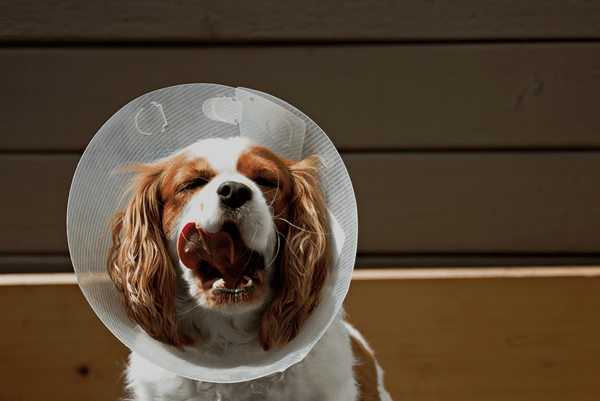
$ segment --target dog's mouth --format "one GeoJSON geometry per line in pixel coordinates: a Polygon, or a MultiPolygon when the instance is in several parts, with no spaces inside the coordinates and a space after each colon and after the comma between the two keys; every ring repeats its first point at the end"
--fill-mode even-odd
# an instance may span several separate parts
{"type": "Polygon", "coordinates": [[[207,232],[193,222],[185,225],[178,239],[178,255],[183,264],[188,268],[194,271],[201,282],[204,290],[214,289],[220,292],[235,294],[252,291],[264,280],[264,259],[260,254],[245,246],[236,225],[232,222],[224,223],[220,231],[213,233],[207,232]]]}

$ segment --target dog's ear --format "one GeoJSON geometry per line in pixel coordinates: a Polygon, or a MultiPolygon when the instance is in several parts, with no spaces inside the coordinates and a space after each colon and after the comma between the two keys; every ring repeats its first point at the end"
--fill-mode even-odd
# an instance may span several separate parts
{"type": "Polygon", "coordinates": [[[330,238],[325,197],[318,179],[320,161],[319,157],[312,157],[290,165],[293,189],[289,206],[289,224],[285,240],[282,239],[283,248],[279,261],[276,277],[277,291],[262,320],[259,332],[259,342],[263,349],[267,350],[285,345],[296,337],[309,317],[317,307],[321,299],[321,293],[327,278],[329,264],[331,260],[330,238]]]}
{"type": "Polygon", "coordinates": [[[166,246],[166,239],[162,229],[162,203],[160,197],[160,182],[163,169],[160,163],[148,165],[137,165],[130,168],[138,172],[131,184],[133,195],[124,211],[114,214],[110,224],[113,244],[107,258],[107,266],[110,277],[119,291],[129,317],[138,324],[154,339],[180,348],[194,343],[193,339],[181,333],[175,303],[177,288],[175,273],[170,260],[166,246]]]}

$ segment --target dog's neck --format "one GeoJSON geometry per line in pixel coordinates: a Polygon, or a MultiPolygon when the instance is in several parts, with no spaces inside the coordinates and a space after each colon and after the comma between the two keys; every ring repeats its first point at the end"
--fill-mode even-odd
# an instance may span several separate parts
{"type": "Polygon", "coordinates": [[[235,314],[229,314],[217,311],[212,311],[201,307],[193,297],[187,296],[179,296],[177,300],[177,308],[182,331],[198,340],[197,346],[202,348],[221,353],[226,351],[230,346],[245,345],[251,343],[256,342],[257,336],[264,310],[260,310],[235,314]]]}
{"type": "MultiPolygon", "coordinates": [[[[179,263],[178,257],[172,246],[169,249],[176,276],[176,281],[178,289],[176,301],[176,305],[181,329],[184,333],[198,340],[197,347],[223,354],[228,348],[243,345],[254,344],[258,346],[257,339],[261,321],[269,302],[265,302],[262,308],[252,311],[247,311],[239,313],[229,313],[206,309],[199,304],[196,298],[191,295],[188,282],[183,278],[183,268],[179,263]]],[[[173,237],[170,244],[174,243],[173,237]]]]}

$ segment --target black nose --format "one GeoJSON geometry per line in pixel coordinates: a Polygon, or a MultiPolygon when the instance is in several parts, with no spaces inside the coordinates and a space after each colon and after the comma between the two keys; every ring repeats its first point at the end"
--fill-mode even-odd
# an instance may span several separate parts
{"type": "Polygon", "coordinates": [[[222,202],[226,205],[234,209],[238,208],[243,205],[252,198],[252,191],[249,187],[244,184],[238,182],[232,181],[228,181],[223,183],[218,187],[217,192],[222,202]]]}

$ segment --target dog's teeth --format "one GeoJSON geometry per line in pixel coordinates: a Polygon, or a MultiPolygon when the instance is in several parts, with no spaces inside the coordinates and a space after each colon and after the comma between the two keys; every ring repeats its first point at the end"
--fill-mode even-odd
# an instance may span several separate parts
{"type": "Polygon", "coordinates": [[[213,288],[224,288],[225,286],[225,282],[223,278],[219,279],[213,284],[213,288]]]}
{"type": "Polygon", "coordinates": [[[252,279],[249,277],[245,275],[242,278],[242,284],[244,288],[249,286],[252,285],[252,279]]]}

